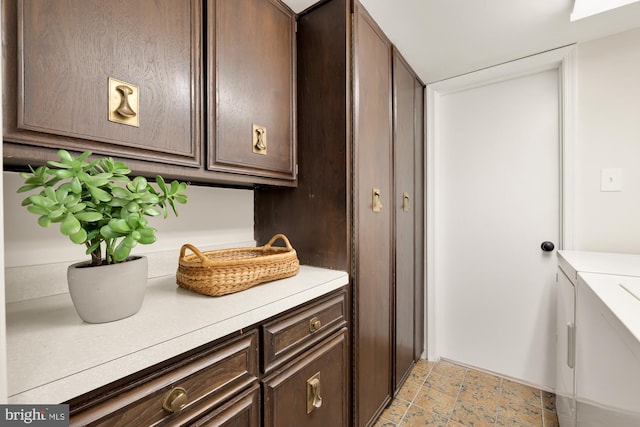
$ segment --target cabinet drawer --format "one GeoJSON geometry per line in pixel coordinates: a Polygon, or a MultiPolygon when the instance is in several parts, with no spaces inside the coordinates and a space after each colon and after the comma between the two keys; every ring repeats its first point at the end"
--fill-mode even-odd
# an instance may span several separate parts
{"type": "Polygon", "coordinates": [[[262,335],[264,346],[263,353],[263,372],[267,373],[316,343],[338,329],[346,325],[346,291],[345,290],[326,298],[262,325],[262,335]]]}
{"type": "Polygon", "coordinates": [[[291,426],[320,427],[330,426],[337,427],[348,425],[348,408],[347,337],[346,328],[322,341],[315,347],[264,380],[264,427],[291,426]]]}
{"type": "Polygon", "coordinates": [[[260,387],[257,383],[253,387],[209,414],[208,414],[191,425],[194,427],[260,427],[260,415],[261,411],[260,404],[260,387]]]}
{"type": "Polygon", "coordinates": [[[87,403],[87,408],[75,413],[71,411],[71,425],[114,426],[124,426],[141,425],[149,426],[162,425],[181,425],[200,416],[224,402],[232,396],[256,381],[258,376],[257,365],[257,331],[239,336],[160,371],[122,388],[116,389],[99,398],[100,402],[95,404],[87,403]],[[188,393],[183,407],[174,413],[162,408],[167,396],[179,387],[188,393]]]}

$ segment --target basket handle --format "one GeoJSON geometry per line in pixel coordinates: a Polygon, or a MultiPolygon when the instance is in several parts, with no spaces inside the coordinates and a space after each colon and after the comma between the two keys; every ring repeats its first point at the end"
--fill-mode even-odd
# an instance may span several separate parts
{"type": "Polygon", "coordinates": [[[267,244],[263,246],[263,249],[270,249],[273,243],[278,239],[282,239],[284,242],[288,251],[293,251],[293,248],[290,243],[287,237],[283,234],[275,234],[267,244]]]}
{"type": "Polygon", "coordinates": [[[201,261],[203,266],[207,267],[212,265],[212,261],[208,258],[200,251],[194,246],[190,244],[185,244],[181,247],[180,254],[180,259],[184,258],[186,250],[187,249],[191,250],[201,261]]]}

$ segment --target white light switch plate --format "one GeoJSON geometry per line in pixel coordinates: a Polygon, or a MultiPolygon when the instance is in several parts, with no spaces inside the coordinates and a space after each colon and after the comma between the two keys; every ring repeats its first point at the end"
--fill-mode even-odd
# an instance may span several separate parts
{"type": "Polygon", "coordinates": [[[601,192],[617,192],[622,191],[622,170],[619,168],[602,168],[601,171],[601,192]]]}

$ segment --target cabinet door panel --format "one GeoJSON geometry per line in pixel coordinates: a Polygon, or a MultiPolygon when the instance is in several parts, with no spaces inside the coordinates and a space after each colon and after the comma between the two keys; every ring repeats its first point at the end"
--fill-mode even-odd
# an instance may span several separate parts
{"type": "Polygon", "coordinates": [[[354,131],[355,157],[354,162],[356,267],[355,288],[355,332],[357,425],[363,426],[379,413],[390,399],[392,386],[392,334],[392,296],[391,292],[393,188],[392,183],[392,151],[391,44],[363,8],[357,2],[354,17],[354,86],[354,131]],[[380,209],[376,212],[374,190],[379,192],[380,209]]]}
{"type": "Polygon", "coordinates": [[[347,381],[347,349],[346,328],[339,333],[322,342],[282,370],[264,380],[264,427],[324,427],[328,426],[337,427],[348,425],[347,415],[348,411],[347,381]],[[308,413],[307,398],[307,382],[314,377],[319,378],[319,395],[322,399],[321,405],[308,413]]]}
{"type": "Polygon", "coordinates": [[[9,94],[4,102],[5,118],[5,140],[47,147],[64,147],[80,151],[86,149],[102,153],[190,166],[200,166],[200,74],[201,6],[197,0],[182,2],[160,2],[145,0],[135,2],[90,0],[29,1],[5,1],[4,12],[18,19],[4,19],[8,38],[5,88],[9,94]],[[109,121],[109,76],[139,88],[139,105],[135,113],[140,123],[137,127],[109,121]]]}
{"type": "Polygon", "coordinates": [[[414,162],[415,129],[414,122],[415,93],[414,86],[415,78],[411,70],[398,53],[394,51],[394,133],[395,217],[395,241],[396,253],[394,290],[395,296],[395,385],[398,389],[414,363],[414,305],[416,284],[414,274],[415,255],[414,251],[415,227],[414,217],[415,211],[414,162]]]}
{"type": "Polygon", "coordinates": [[[294,121],[295,67],[295,15],[280,3],[274,0],[209,0],[208,32],[209,51],[208,116],[208,169],[279,178],[294,179],[295,145],[294,121]],[[253,149],[254,124],[266,128],[266,154],[255,153],[253,149]]]}

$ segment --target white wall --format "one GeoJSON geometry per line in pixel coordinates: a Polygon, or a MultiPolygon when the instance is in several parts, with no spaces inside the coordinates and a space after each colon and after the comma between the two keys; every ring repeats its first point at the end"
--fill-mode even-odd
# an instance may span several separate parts
{"type": "MultiPolygon", "coordinates": [[[[179,250],[184,243],[190,243],[203,250],[230,247],[246,247],[255,245],[253,230],[253,191],[248,190],[206,187],[190,185],[187,190],[188,201],[186,205],[178,205],[179,217],[175,217],[170,213],[166,220],[159,217],[150,219],[150,224],[157,229],[157,241],[152,245],[140,245],[134,249],[133,253],[149,255],[149,277],[174,274],[178,263],[179,250]]],[[[71,263],[89,259],[84,246],[73,244],[59,232],[59,226],[55,224],[48,228],[42,228],[37,223],[37,216],[29,213],[20,203],[29,193],[16,194],[16,190],[22,185],[23,180],[18,173],[4,172],[3,176],[5,273],[6,301],[9,302],[66,292],[66,267],[71,263]]]]}
{"type": "Polygon", "coordinates": [[[635,253],[640,253],[640,29],[630,31],[580,44],[577,49],[577,95],[575,147],[575,196],[574,249],[578,250],[635,253]],[[600,173],[602,168],[622,168],[622,192],[600,192],[600,173]]]}

